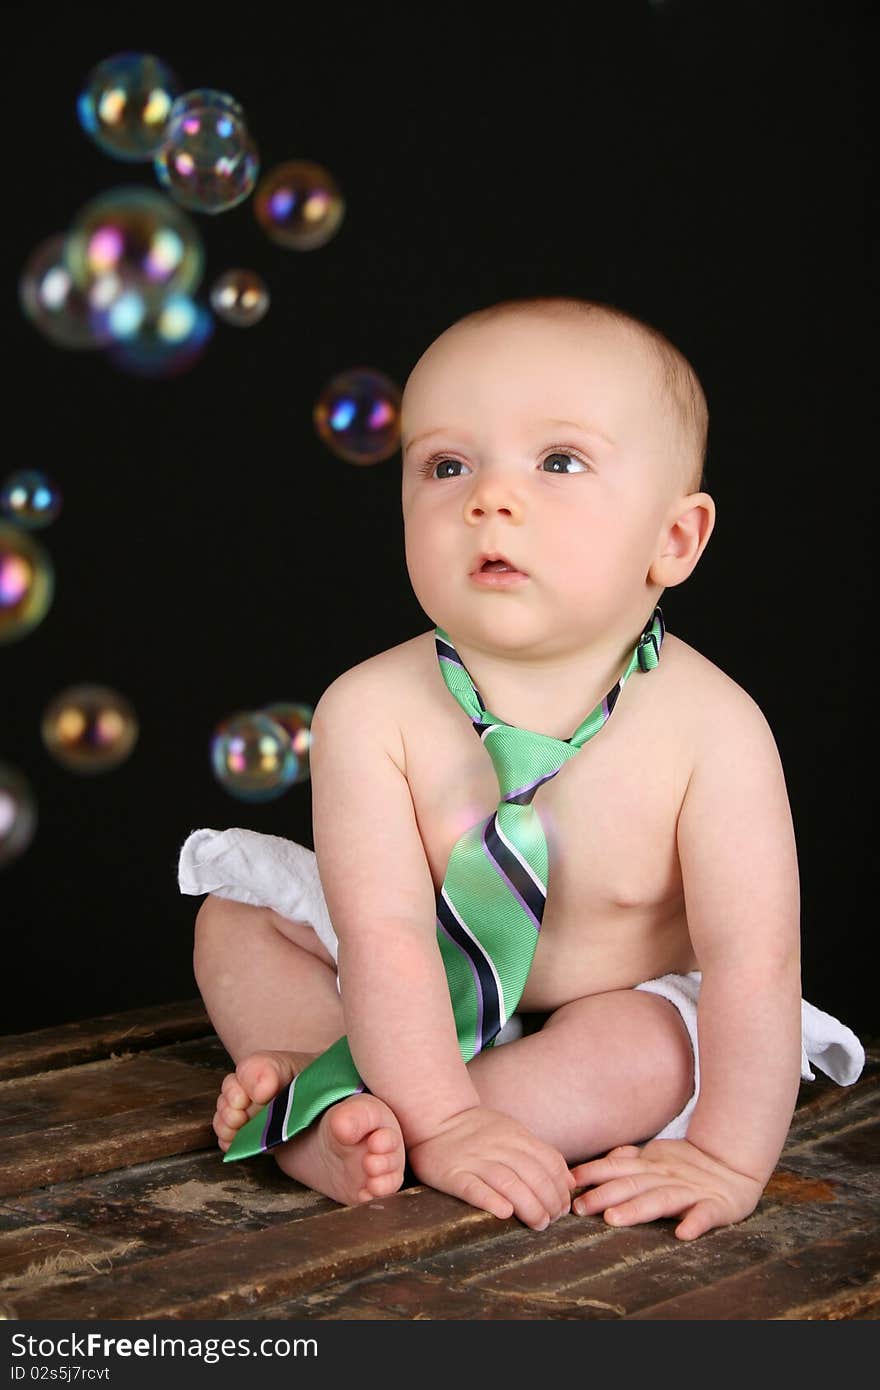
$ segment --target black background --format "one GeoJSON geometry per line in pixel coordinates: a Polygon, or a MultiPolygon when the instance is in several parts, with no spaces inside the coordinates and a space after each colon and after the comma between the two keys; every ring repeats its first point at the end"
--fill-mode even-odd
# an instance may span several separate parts
{"type": "Polygon", "coordinates": [[[397,455],[371,468],[352,467],[323,446],[312,428],[312,405],[329,378],[349,366],[372,365],[403,385],[419,354],[454,318],[503,297],[564,292],[609,300],[657,325],[689,356],[706,388],[711,415],[707,485],[718,505],[717,529],[695,575],[662,599],[668,626],[748,690],[770,721],[783,759],[798,839],[803,899],[803,993],[860,1031],[876,1031],[869,963],[876,920],[866,761],[874,719],[870,509],[877,442],[868,422],[870,297],[868,83],[874,31],[857,5],[622,3],[540,8],[515,25],[512,10],[393,7],[204,10],[202,22],[122,17],[119,10],[5,8],[4,425],[2,474],[27,466],[48,470],[65,495],[61,518],[36,536],[51,551],[58,586],[53,606],[37,630],[0,648],[0,757],[31,780],[40,822],[31,848],[0,871],[4,974],[2,1033],[193,996],[192,924],[200,900],[177,892],[178,849],[192,828],[242,825],[313,845],[309,782],[262,806],[236,801],[214,781],[206,754],[211,730],[223,715],[283,699],[312,703],[343,669],[433,626],[412,595],[404,562],[397,455]],[[156,186],[150,165],[122,165],[93,146],[76,122],[75,98],[90,67],[123,48],[158,52],[190,87],[228,90],[244,105],[266,169],[286,158],[312,158],[335,173],[347,200],[347,217],[333,242],[301,255],[270,244],[253,219],[251,200],[218,217],[195,216],[206,246],[205,289],[230,264],[262,272],[273,298],[268,318],[249,331],[219,325],[205,359],[185,376],[161,382],[125,377],[100,355],[65,352],[42,339],[17,308],[17,277],[31,250],[99,191],[127,182],[156,186]],[[79,681],[112,685],[134,702],[142,734],[127,763],[99,777],[78,776],[54,763],[40,742],[40,715],[55,692],[79,681]]]}

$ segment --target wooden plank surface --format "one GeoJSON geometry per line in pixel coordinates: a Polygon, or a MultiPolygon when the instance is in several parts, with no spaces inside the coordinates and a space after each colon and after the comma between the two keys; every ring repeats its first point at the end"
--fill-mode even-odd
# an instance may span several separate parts
{"type": "Polygon", "coordinates": [[[418,1187],[348,1210],[286,1178],[268,1154],[243,1164],[224,1165],[210,1125],[217,1088],[230,1063],[218,1039],[199,1020],[199,1008],[186,1003],[77,1025],[78,1037],[57,1029],[6,1041],[5,1061],[17,1069],[28,1057],[33,1070],[0,1083],[0,1304],[20,1319],[165,1318],[444,1319],[870,1319],[880,1306],[880,1050],[874,1046],[859,1084],[842,1089],[824,1077],[803,1086],[785,1150],[758,1208],[748,1220],[687,1243],[675,1240],[672,1220],[613,1230],[600,1218],[564,1217],[542,1233],[481,1213],[446,1195],[418,1187]],[[69,1054],[91,1059],[64,1065],[69,1054]]]}
{"type": "Polygon", "coordinates": [[[0,1157],[0,1196],[19,1193],[31,1188],[208,1146],[216,1140],[211,1126],[214,1104],[224,1072],[139,1054],[20,1078],[0,1084],[0,1128],[4,1134],[0,1157]]]}
{"type": "Polygon", "coordinates": [[[159,1005],[132,1011],[117,1013],[22,1034],[0,1036],[0,1080],[37,1073],[54,1068],[67,1067],[107,1057],[118,1051],[132,1052],[154,1047],[164,1042],[174,1043],[190,1037],[203,1037],[211,1032],[211,1024],[200,999],[159,1005]]]}

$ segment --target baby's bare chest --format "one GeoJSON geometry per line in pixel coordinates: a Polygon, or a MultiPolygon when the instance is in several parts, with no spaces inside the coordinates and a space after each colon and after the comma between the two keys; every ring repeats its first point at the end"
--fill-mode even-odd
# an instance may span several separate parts
{"type": "MultiPolygon", "coordinates": [[[[533,803],[547,839],[549,870],[547,900],[539,945],[524,1003],[534,1008],[550,1007],[591,990],[623,988],[656,974],[696,968],[686,924],[676,838],[677,820],[688,778],[687,759],[677,738],[664,738],[655,720],[624,719],[618,713],[536,792],[533,803]]],[[[407,773],[417,821],[436,892],[442,884],[453,845],[467,829],[489,816],[499,804],[499,786],[488,751],[465,720],[436,707],[430,731],[411,729],[406,740],[407,773]]]]}

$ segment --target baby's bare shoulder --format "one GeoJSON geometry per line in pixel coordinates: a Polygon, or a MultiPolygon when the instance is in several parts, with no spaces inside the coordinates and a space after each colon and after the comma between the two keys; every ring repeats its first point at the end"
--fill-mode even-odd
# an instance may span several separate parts
{"type": "Polygon", "coordinates": [[[664,645],[665,670],[667,675],[667,696],[677,712],[679,727],[686,730],[696,758],[712,757],[722,745],[730,752],[732,747],[776,746],[767,720],[755,697],[713,661],[680,638],[668,633],[664,645]]]}
{"type": "Polygon", "coordinates": [[[380,740],[400,770],[405,772],[405,757],[401,714],[424,684],[425,653],[428,646],[433,650],[433,630],[368,657],[344,671],[325,689],[313,712],[312,727],[339,723],[349,729],[353,727],[380,740]]]}

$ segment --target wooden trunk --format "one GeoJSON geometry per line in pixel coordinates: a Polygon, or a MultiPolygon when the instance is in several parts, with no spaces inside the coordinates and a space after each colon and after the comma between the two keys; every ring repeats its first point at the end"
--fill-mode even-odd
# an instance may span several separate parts
{"type": "Polygon", "coordinates": [[[417,1185],[358,1208],[342,1208],[281,1175],[271,1155],[225,1165],[210,1124],[220,1081],[232,1066],[199,1001],[148,1008],[0,1040],[0,1314],[23,1320],[160,1319],[514,1319],[853,1320],[880,1316],[880,1046],[872,1044],[859,1083],[843,1089],[823,1077],[804,1085],[778,1168],[752,1217],[687,1243],[675,1239],[673,1219],[615,1231],[600,1217],[565,1216],[541,1234],[477,1211],[458,1200],[417,1185]]]}

